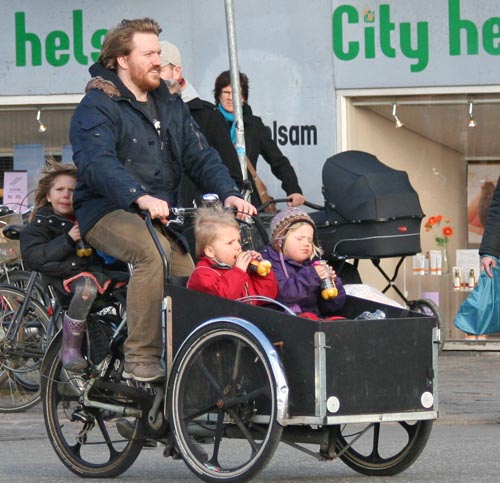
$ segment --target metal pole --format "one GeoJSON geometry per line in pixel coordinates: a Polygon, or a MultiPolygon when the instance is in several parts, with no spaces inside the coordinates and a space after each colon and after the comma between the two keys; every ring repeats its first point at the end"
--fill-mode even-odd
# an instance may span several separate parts
{"type": "MultiPolygon", "coordinates": [[[[225,0],[226,22],[228,45],[230,68],[230,73],[236,132],[236,144],[235,146],[240,164],[243,179],[244,183],[247,179],[247,171],[246,154],[242,108],[241,91],[239,75],[239,69],[237,47],[235,25],[233,4],[232,0],[225,0]]],[[[250,190],[246,189],[243,193],[246,201],[250,201],[250,190]]]]}

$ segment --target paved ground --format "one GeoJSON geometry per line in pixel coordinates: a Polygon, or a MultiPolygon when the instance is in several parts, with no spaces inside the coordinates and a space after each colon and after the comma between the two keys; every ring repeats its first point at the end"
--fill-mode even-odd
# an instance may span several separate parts
{"type": "MultiPolygon", "coordinates": [[[[443,351],[439,359],[439,394],[440,416],[436,424],[465,424],[500,423],[500,352],[443,351]]],[[[23,413],[0,414],[0,441],[6,441],[45,438],[41,404],[23,413]]]]}
{"type": "Polygon", "coordinates": [[[452,424],[485,423],[489,422],[500,423],[500,352],[443,351],[439,359],[439,388],[440,418],[437,423],[452,424]]]}

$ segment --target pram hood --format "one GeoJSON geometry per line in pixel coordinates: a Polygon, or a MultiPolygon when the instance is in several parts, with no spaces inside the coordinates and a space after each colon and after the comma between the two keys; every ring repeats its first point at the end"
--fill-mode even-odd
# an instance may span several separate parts
{"type": "Polygon", "coordinates": [[[331,214],[335,213],[341,217],[344,222],[381,221],[408,216],[422,218],[423,214],[417,194],[409,181],[407,173],[389,167],[381,162],[373,155],[365,152],[352,150],[343,152],[330,157],[324,164],[322,172],[323,190],[326,203],[327,213],[331,214]]]}

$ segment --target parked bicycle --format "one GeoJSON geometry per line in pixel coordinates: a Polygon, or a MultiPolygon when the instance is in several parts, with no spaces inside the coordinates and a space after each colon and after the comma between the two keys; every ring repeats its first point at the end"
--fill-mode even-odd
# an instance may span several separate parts
{"type": "Polygon", "coordinates": [[[50,338],[49,333],[50,319],[44,307],[30,296],[30,292],[24,292],[13,287],[2,285],[0,289],[0,412],[14,412],[28,409],[38,402],[40,398],[40,365],[50,338]]]}
{"type": "Polygon", "coordinates": [[[14,273],[25,270],[23,264],[21,257],[19,239],[10,239],[4,231],[7,226],[21,226],[23,223],[23,214],[15,212],[7,206],[3,205],[0,205],[0,283],[6,283],[10,284],[14,273]]]}

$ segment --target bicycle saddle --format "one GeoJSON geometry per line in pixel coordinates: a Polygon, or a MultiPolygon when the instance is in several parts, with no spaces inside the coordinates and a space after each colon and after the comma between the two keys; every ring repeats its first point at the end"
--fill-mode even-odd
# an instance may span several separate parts
{"type": "Polygon", "coordinates": [[[23,225],[19,225],[9,224],[3,228],[2,233],[5,237],[11,240],[18,240],[20,239],[20,235],[24,227],[23,225]]]}

